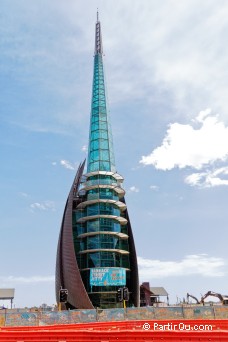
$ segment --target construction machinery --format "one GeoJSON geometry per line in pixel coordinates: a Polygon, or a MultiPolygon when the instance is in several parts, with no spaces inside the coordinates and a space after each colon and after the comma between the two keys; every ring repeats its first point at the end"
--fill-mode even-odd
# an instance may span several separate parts
{"type": "Polygon", "coordinates": [[[218,293],[212,291],[208,291],[206,294],[201,297],[200,303],[204,305],[205,303],[204,301],[207,297],[212,296],[216,297],[220,300],[222,305],[228,305],[228,296],[226,295],[222,295],[218,293]]]}
{"type": "Polygon", "coordinates": [[[194,296],[188,293],[187,294],[187,302],[189,305],[189,298],[191,298],[195,300],[197,304],[200,304],[199,300],[194,296]]]}

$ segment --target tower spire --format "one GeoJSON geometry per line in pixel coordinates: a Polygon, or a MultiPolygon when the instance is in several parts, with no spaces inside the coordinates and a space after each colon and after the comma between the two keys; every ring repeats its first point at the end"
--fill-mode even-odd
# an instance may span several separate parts
{"type": "Polygon", "coordinates": [[[84,173],[84,161],[79,167],[68,197],[65,206],[59,238],[56,267],[56,299],[59,304],[59,292],[61,288],[68,289],[67,303],[61,303],[65,308],[90,309],[97,307],[104,309],[118,307],[116,292],[117,286],[126,286],[129,290],[130,295],[128,305],[139,306],[139,286],[137,260],[132,230],[124,196],[125,192],[122,187],[123,177],[116,172],[112,142],[111,126],[109,120],[104,73],[100,23],[97,11],[97,20],[95,28],[95,49],[93,83],[90,124],[90,133],[87,164],[87,172],[84,173]]]}
{"type": "Polygon", "coordinates": [[[91,108],[90,131],[88,158],[87,168],[88,172],[97,171],[109,171],[116,172],[115,166],[112,137],[111,126],[109,121],[107,99],[104,73],[103,58],[103,52],[101,32],[101,26],[97,11],[97,21],[95,25],[95,45],[94,68],[93,82],[92,99],[91,108]]]}
{"type": "Polygon", "coordinates": [[[97,7],[97,23],[99,20],[99,12],[97,7]]]}
{"type": "Polygon", "coordinates": [[[103,52],[102,40],[101,31],[101,25],[99,19],[99,13],[97,8],[97,21],[95,25],[95,55],[97,54],[101,54],[102,56],[103,52]]]}

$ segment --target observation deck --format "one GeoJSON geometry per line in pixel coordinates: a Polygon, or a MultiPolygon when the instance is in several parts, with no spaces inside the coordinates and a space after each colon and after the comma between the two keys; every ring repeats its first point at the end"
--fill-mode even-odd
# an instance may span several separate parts
{"type": "Polygon", "coordinates": [[[90,232],[81,234],[76,237],[79,238],[83,238],[92,236],[101,235],[111,235],[115,237],[118,237],[123,240],[123,239],[127,240],[129,237],[128,235],[123,233],[110,231],[98,231],[94,232],[90,232]]]}
{"type": "Polygon", "coordinates": [[[82,187],[79,191],[79,196],[81,191],[82,192],[98,188],[111,189],[115,191],[118,195],[120,199],[121,198],[124,197],[125,193],[125,190],[122,188],[116,183],[110,182],[110,184],[107,184],[107,181],[106,184],[101,184],[101,182],[98,182],[98,181],[92,184],[93,183],[88,183],[91,181],[84,183],[82,187]]]}
{"type": "Polygon", "coordinates": [[[93,176],[102,175],[107,176],[111,176],[118,181],[122,183],[124,180],[124,178],[119,174],[115,172],[107,171],[92,171],[94,172],[90,172],[83,175],[83,178],[87,178],[87,179],[93,176]]]}
{"type": "Polygon", "coordinates": [[[82,217],[76,221],[78,222],[76,223],[83,223],[90,220],[94,220],[99,218],[103,218],[112,219],[117,221],[122,225],[126,225],[128,221],[124,218],[119,216],[111,215],[104,215],[100,214],[102,215],[97,214],[99,215],[86,216],[82,217]]]}
{"type": "Polygon", "coordinates": [[[88,200],[79,204],[77,207],[77,209],[83,209],[89,205],[95,204],[98,203],[113,204],[115,205],[122,211],[126,210],[126,204],[120,201],[111,199],[101,199],[97,198],[97,199],[88,200]]]}
{"type": "Polygon", "coordinates": [[[89,253],[102,252],[107,252],[118,253],[124,255],[128,255],[129,253],[129,251],[118,249],[111,249],[103,248],[100,248],[96,249],[89,249],[78,252],[78,254],[85,254],[89,253]]]}

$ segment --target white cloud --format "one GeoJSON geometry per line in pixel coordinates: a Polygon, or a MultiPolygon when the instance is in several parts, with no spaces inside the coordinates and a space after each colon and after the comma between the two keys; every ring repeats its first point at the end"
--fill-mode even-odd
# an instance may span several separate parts
{"type": "Polygon", "coordinates": [[[150,189],[154,191],[158,191],[159,189],[159,187],[155,185],[151,185],[150,188],[150,189]]]}
{"type": "Polygon", "coordinates": [[[185,180],[186,184],[190,184],[189,185],[198,187],[205,188],[228,185],[228,177],[227,179],[228,171],[228,167],[223,167],[212,171],[208,171],[200,173],[194,173],[186,177],[185,180]],[[223,177],[225,176],[226,178],[223,177]]]}
{"type": "Polygon", "coordinates": [[[188,124],[182,124],[176,123],[170,124],[165,137],[161,145],[153,150],[151,154],[142,157],[140,161],[143,165],[154,165],[156,169],[165,170],[170,170],[176,167],[183,168],[188,167],[192,167],[196,169],[200,169],[207,165],[212,164],[216,161],[223,161],[227,159],[228,155],[228,127],[225,126],[224,123],[218,120],[217,116],[209,115],[209,110],[200,112],[196,119],[196,120],[202,127],[196,128],[188,124]]]}
{"type": "Polygon", "coordinates": [[[39,203],[37,202],[30,204],[30,207],[32,210],[33,211],[37,209],[40,210],[48,210],[55,211],[55,205],[53,201],[44,201],[43,203],[39,203]]]}
{"type": "Polygon", "coordinates": [[[87,152],[88,150],[88,146],[87,145],[83,145],[81,150],[84,152],[87,152]]]}
{"type": "Polygon", "coordinates": [[[108,42],[105,40],[106,51],[112,51],[110,65],[114,66],[111,83],[114,90],[111,97],[112,101],[119,101],[123,99],[138,98],[153,100],[153,91],[152,87],[166,92],[178,110],[191,107],[195,110],[206,103],[211,106],[228,109],[226,98],[227,78],[227,48],[225,44],[224,31],[227,25],[228,5],[226,1],[216,2],[210,0],[201,2],[196,0],[176,1],[163,1],[159,3],[150,1],[135,2],[130,11],[125,9],[129,7],[129,1],[122,2],[112,7],[112,1],[106,10],[111,12],[116,19],[121,12],[121,22],[117,24],[108,18],[106,12],[102,16],[102,23],[105,27],[105,32],[108,42]],[[133,76],[137,67],[137,79],[133,76]],[[116,58],[120,51],[122,52],[120,58],[116,58]],[[129,35],[135,39],[128,40],[129,35]],[[128,53],[134,51],[133,55],[128,53]],[[174,12],[172,16],[168,14],[174,12]]]}
{"type": "MultiPolygon", "coordinates": [[[[153,93],[157,102],[165,103],[167,97],[171,107],[181,110],[191,107],[195,109],[206,104],[215,108],[222,108],[225,114],[228,107],[226,99],[227,89],[227,59],[228,49],[224,32],[227,24],[228,6],[227,1],[217,2],[211,0],[200,2],[196,0],[187,0],[183,2],[165,0],[159,3],[148,0],[131,4],[131,0],[126,0],[122,2],[109,1],[104,7],[101,17],[104,47],[107,54],[108,70],[110,82],[110,100],[115,103],[141,99],[145,102],[154,100],[153,93]]],[[[87,62],[93,51],[93,25],[96,9],[92,3],[88,10],[86,2],[69,0],[67,7],[59,2],[53,3],[47,0],[49,8],[53,8],[53,12],[62,14],[50,16],[51,11],[44,14],[42,4],[30,5],[29,14],[26,10],[26,1],[14,5],[14,12],[3,8],[4,20],[0,34],[2,34],[6,61],[15,60],[19,61],[22,79],[28,75],[41,83],[48,91],[52,90],[62,98],[66,98],[66,104],[76,99],[73,109],[69,108],[64,112],[54,111],[51,115],[55,119],[50,122],[50,115],[37,115],[37,122],[33,123],[32,116],[28,123],[28,117],[20,118],[21,123],[28,126],[37,131],[65,129],[65,133],[70,132],[64,124],[79,125],[80,129],[85,117],[84,113],[88,110],[87,95],[91,80],[90,70],[87,62]],[[75,13],[77,13],[78,22],[75,22],[75,13]],[[23,30],[24,25],[28,25],[28,30],[23,30]],[[88,15],[84,18],[85,8],[88,15]],[[65,46],[64,53],[61,46],[65,46]]],[[[12,64],[5,63],[2,68],[12,70],[12,64]]],[[[166,113],[174,114],[170,107],[166,113]]],[[[17,69],[14,62],[13,67],[17,69]]]]}
{"type": "Polygon", "coordinates": [[[55,211],[55,203],[52,201],[45,201],[44,204],[48,211],[49,210],[55,211]]]}
{"type": "Polygon", "coordinates": [[[197,255],[189,255],[185,256],[182,260],[178,261],[165,261],[149,259],[138,257],[139,273],[141,280],[146,280],[150,281],[156,278],[160,278],[180,276],[199,275],[207,277],[221,277],[225,275],[225,271],[224,271],[226,263],[224,259],[217,257],[210,257],[206,254],[201,254],[197,255]]]}
{"type": "MultiPolygon", "coordinates": [[[[174,1],[165,0],[160,3],[148,0],[135,2],[133,7],[131,0],[126,0],[122,2],[110,1],[104,4],[101,17],[102,27],[104,35],[104,45],[111,68],[109,68],[111,90],[110,99],[114,102],[135,98],[151,99],[151,87],[155,86],[159,91],[165,89],[177,108],[188,108],[190,103],[197,108],[208,100],[209,105],[214,104],[227,109],[226,95],[227,91],[227,48],[225,31],[227,23],[228,7],[227,2],[222,0],[218,2],[210,0],[200,2],[196,0],[174,1]]],[[[52,14],[61,13],[50,17],[50,12],[43,13],[43,7],[38,3],[31,5],[29,13],[25,10],[27,1],[14,5],[15,11],[10,11],[6,9],[3,17],[2,34],[4,46],[4,54],[10,59],[17,59],[23,65],[33,71],[38,71],[38,79],[52,89],[59,89],[62,96],[74,97],[77,91],[81,100],[75,103],[84,103],[83,98],[85,86],[90,86],[85,75],[89,77],[86,58],[92,52],[93,33],[92,28],[96,9],[91,1],[91,7],[82,1],[76,2],[69,0],[67,7],[58,1],[53,5],[51,1],[47,0],[49,7],[54,9],[52,14]],[[70,78],[74,71],[77,77],[73,77],[74,87],[71,82],[65,82],[63,87],[63,81],[70,78]],[[30,30],[23,30],[23,24],[27,24],[30,30]],[[81,72],[76,72],[78,64],[81,72]],[[77,20],[75,23],[75,13],[77,13],[77,20]],[[84,18],[85,9],[88,15],[84,18]],[[59,79],[62,73],[64,79],[59,79]],[[66,47],[63,52],[61,46],[66,47]],[[41,34],[46,31],[50,34],[41,34]],[[39,25],[42,19],[43,25],[39,25]]],[[[78,110],[75,117],[75,110],[70,113],[71,119],[78,117],[83,118],[83,111],[78,110]]],[[[70,118],[58,113],[56,115],[62,122],[70,118]]]]}
{"type": "Polygon", "coordinates": [[[27,193],[23,192],[19,192],[19,194],[21,197],[28,198],[29,196],[27,193]]]}
{"type": "Polygon", "coordinates": [[[43,206],[45,205],[37,202],[30,204],[30,208],[35,209],[46,210],[45,206],[43,206]]]}
{"type": "Polygon", "coordinates": [[[9,276],[3,277],[2,275],[0,278],[0,282],[6,284],[5,286],[8,284],[26,283],[39,283],[50,282],[54,282],[54,277],[53,275],[51,276],[33,276],[27,277],[19,276],[21,277],[9,276]]]}
{"type": "Polygon", "coordinates": [[[133,186],[132,185],[129,189],[129,192],[133,192],[138,193],[139,191],[139,189],[137,187],[133,186]]]}
{"type": "Polygon", "coordinates": [[[69,161],[65,160],[61,160],[60,163],[61,165],[67,169],[71,170],[75,170],[75,168],[69,161]]]}
{"type": "Polygon", "coordinates": [[[203,111],[200,111],[196,118],[194,118],[196,119],[191,121],[195,122],[193,121],[199,121],[197,122],[203,123],[204,119],[209,115],[211,114],[211,109],[209,108],[203,111]]]}
{"type": "Polygon", "coordinates": [[[51,164],[54,166],[59,165],[59,164],[65,168],[69,170],[74,170],[76,169],[74,164],[73,164],[67,160],[62,160],[59,162],[53,161],[51,164]]]}

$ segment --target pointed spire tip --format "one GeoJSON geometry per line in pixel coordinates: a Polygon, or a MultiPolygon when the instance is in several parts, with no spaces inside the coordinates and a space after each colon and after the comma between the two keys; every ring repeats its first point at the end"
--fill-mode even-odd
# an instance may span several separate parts
{"type": "Polygon", "coordinates": [[[103,53],[102,41],[101,32],[101,25],[99,20],[99,16],[98,7],[97,10],[97,21],[95,25],[95,55],[99,54],[102,55],[103,53]]]}
{"type": "Polygon", "coordinates": [[[99,20],[99,12],[97,7],[97,23],[99,20]]]}

